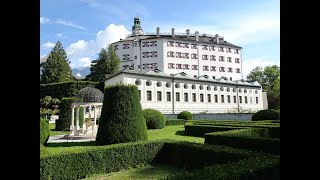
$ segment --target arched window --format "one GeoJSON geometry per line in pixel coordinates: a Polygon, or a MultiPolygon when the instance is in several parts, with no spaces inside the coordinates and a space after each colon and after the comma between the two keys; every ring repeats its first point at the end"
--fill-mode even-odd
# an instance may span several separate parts
{"type": "Polygon", "coordinates": [[[207,90],[210,91],[211,90],[211,86],[209,85],[207,85],[207,90]]]}
{"type": "Polygon", "coordinates": [[[247,89],[244,89],[244,93],[247,93],[247,89]]]}
{"type": "Polygon", "coordinates": [[[258,94],[258,90],[255,90],[255,94],[258,94]]]}
{"type": "Polygon", "coordinates": [[[196,89],[196,85],[194,84],[192,84],[192,89],[196,89]]]}
{"type": "Polygon", "coordinates": [[[224,88],[222,87],[220,87],[220,91],[224,91],[224,88]]]}
{"type": "Polygon", "coordinates": [[[233,92],[236,92],[236,88],[233,88],[233,92]]]}
{"type": "Polygon", "coordinates": [[[242,89],[240,87],[238,91],[239,91],[240,94],[242,91],[242,89]]]}
{"type": "Polygon", "coordinates": [[[188,89],[188,84],[186,82],[184,85],[184,89],[188,89]]]}
{"type": "Polygon", "coordinates": [[[230,92],[230,88],[228,86],[227,88],[227,92],[230,92]]]}
{"type": "Polygon", "coordinates": [[[219,90],[218,89],[215,85],[214,90],[215,91],[219,90]]]}
{"type": "Polygon", "coordinates": [[[170,82],[166,82],[166,87],[169,88],[171,87],[171,83],[170,82]]]}
{"type": "Polygon", "coordinates": [[[161,87],[162,85],[163,84],[159,81],[156,83],[157,87],[161,87]]]}
{"type": "Polygon", "coordinates": [[[202,90],[203,90],[203,85],[200,85],[199,89],[202,90]]]}
{"type": "Polygon", "coordinates": [[[175,86],[175,88],[180,88],[180,83],[176,83],[175,86]]]}

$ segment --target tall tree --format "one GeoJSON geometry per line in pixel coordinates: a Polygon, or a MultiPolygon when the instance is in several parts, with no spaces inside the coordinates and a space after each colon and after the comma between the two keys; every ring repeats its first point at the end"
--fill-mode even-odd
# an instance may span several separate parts
{"type": "Polygon", "coordinates": [[[280,69],[281,68],[276,65],[271,65],[273,66],[266,66],[265,68],[259,67],[254,68],[249,74],[247,77],[248,80],[254,80],[258,81],[267,92],[268,104],[269,109],[280,109],[280,69]]]}
{"type": "Polygon", "coordinates": [[[99,53],[97,59],[92,61],[90,69],[90,74],[86,76],[86,79],[93,81],[104,81],[105,79],[105,74],[112,74],[118,71],[119,70],[120,60],[120,59],[115,52],[111,44],[108,47],[108,52],[106,49],[102,48],[99,53]]]}
{"type": "Polygon", "coordinates": [[[55,46],[50,53],[46,61],[43,66],[41,80],[42,83],[55,83],[62,82],[71,81],[73,80],[72,71],[70,66],[70,62],[65,51],[62,46],[62,44],[58,41],[55,46]]]}

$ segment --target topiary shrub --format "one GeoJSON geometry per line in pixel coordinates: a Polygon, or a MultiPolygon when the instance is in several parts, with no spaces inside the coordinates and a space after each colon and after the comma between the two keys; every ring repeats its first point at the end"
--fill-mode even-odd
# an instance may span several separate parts
{"type": "Polygon", "coordinates": [[[268,120],[280,120],[280,118],[279,113],[273,110],[263,110],[256,112],[252,117],[252,121],[268,120]]]}
{"type": "Polygon", "coordinates": [[[99,121],[99,125],[96,140],[97,145],[103,145],[137,141],[142,140],[147,140],[147,130],[146,121],[143,114],[140,102],[138,88],[134,85],[113,85],[111,86],[107,86],[104,91],[104,100],[101,115],[99,121]]]}
{"type": "MultiPolygon", "coordinates": [[[[60,115],[58,120],[56,120],[56,126],[55,130],[59,131],[68,130],[70,129],[71,121],[71,111],[72,113],[71,106],[72,102],[76,99],[74,98],[62,98],[60,106],[60,115]]],[[[81,114],[83,113],[79,113],[79,117],[81,114]]]]}
{"type": "Polygon", "coordinates": [[[146,120],[147,128],[150,129],[160,129],[164,128],[166,119],[164,115],[159,111],[154,109],[145,109],[144,111],[143,109],[143,114],[146,120]]]}
{"type": "Polygon", "coordinates": [[[183,111],[179,113],[177,117],[177,119],[193,120],[192,119],[192,114],[190,112],[186,111],[183,111]]]}
{"type": "Polygon", "coordinates": [[[40,119],[40,143],[42,144],[46,144],[49,138],[50,134],[49,121],[45,119],[40,119]]]}

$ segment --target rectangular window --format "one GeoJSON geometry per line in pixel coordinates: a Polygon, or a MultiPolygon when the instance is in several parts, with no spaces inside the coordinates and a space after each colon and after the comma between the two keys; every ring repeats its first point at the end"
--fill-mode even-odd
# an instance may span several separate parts
{"type": "Polygon", "coordinates": [[[191,49],[197,49],[197,44],[191,44],[191,49]]]}
{"type": "Polygon", "coordinates": [[[157,101],[162,101],[161,91],[157,91],[157,101]]]}
{"type": "Polygon", "coordinates": [[[143,42],[143,47],[149,47],[149,42],[143,42]]]}
{"type": "Polygon", "coordinates": [[[208,55],[202,55],[202,60],[208,60],[208,55]]]}
{"type": "Polygon", "coordinates": [[[198,65],[193,65],[191,66],[192,70],[198,70],[198,65]]]}
{"type": "Polygon", "coordinates": [[[179,102],[180,100],[180,93],[178,92],[176,92],[176,101],[179,102]]]}
{"type": "Polygon", "coordinates": [[[150,44],[151,42],[150,46],[153,47],[157,46],[157,41],[151,41],[150,44]]]}
{"type": "Polygon", "coordinates": [[[189,59],[189,53],[183,53],[182,57],[186,59],[189,59]]]}
{"type": "Polygon", "coordinates": [[[118,50],[118,45],[115,45],[114,48],[114,50],[118,50]]]}
{"type": "Polygon", "coordinates": [[[191,54],[191,59],[197,59],[198,57],[198,55],[196,54],[191,54]]]}
{"type": "Polygon", "coordinates": [[[226,52],[231,53],[231,48],[227,48],[226,51],[226,52]]]}
{"type": "Polygon", "coordinates": [[[224,56],[219,56],[219,61],[224,62],[224,56]]]}
{"type": "Polygon", "coordinates": [[[224,52],[224,48],[223,47],[219,47],[219,52],[224,52]]]}
{"type": "Polygon", "coordinates": [[[137,56],[135,56],[135,59],[137,59],[137,56]]]}
{"type": "Polygon", "coordinates": [[[176,64],[176,69],[182,69],[182,64],[176,64]]]}
{"type": "Polygon", "coordinates": [[[258,104],[258,97],[256,97],[256,104],[258,104]]]}
{"type": "Polygon", "coordinates": [[[203,94],[200,94],[200,102],[204,102],[204,98],[203,94]]]}
{"type": "Polygon", "coordinates": [[[193,102],[196,102],[196,93],[192,93],[192,98],[193,102]]]}
{"type": "Polygon", "coordinates": [[[183,48],[189,48],[189,43],[183,43],[183,48]]]}
{"type": "Polygon", "coordinates": [[[123,56],[123,60],[129,60],[129,54],[124,54],[123,56]]]}
{"type": "Polygon", "coordinates": [[[239,58],[235,58],[235,63],[240,63],[240,59],[239,58]]]}
{"type": "Polygon", "coordinates": [[[210,60],[212,61],[216,61],[216,56],[214,55],[210,55],[210,60]]]}
{"type": "Polygon", "coordinates": [[[240,73],[240,69],[238,67],[236,70],[236,73],[240,73]]]}
{"type": "Polygon", "coordinates": [[[209,71],[209,66],[203,66],[203,71],[209,71]]]}
{"type": "Polygon", "coordinates": [[[189,64],[183,64],[183,69],[189,70],[190,68],[189,69],[189,64]]]}
{"type": "Polygon", "coordinates": [[[235,104],[236,102],[236,96],[233,96],[234,102],[235,104]]]}
{"type": "Polygon", "coordinates": [[[184,93],[184,102],[188,102],[188,93],[184,93]]]}
{"type": "Polygon", "coordinates": [[[166,95],[167,101],[171,101],[171,93],[170,92],[166,92],[166,95]]]}
{"type": "Polygon", "coordinates": [[[232,81],[232,77],[228,78],[231,80],[229,81],[232,81]]]}
{"type": "Polygon", "coordinates": [[[148,58],[149,56],[149,52],[143,52],[142,55],[143,53],[143,58],[148,58]]]}
{"type": "Polygon", "coordinates": [[[234,50],[235,54],[239,54],[239,50],[237,49],[234,50]]]}
{"type": "Polygon", "coordinates": [[[208,50],[208,45],[203,45],[202,48],[202,50],[208,50]]]}
{"type": "Polygon", "coordinates": [[[151,54],[150,57],[157,57],[157,51],[153,51],[149,53],[151,54]]]}
{"type": "Polygon", "coordinates": [[[168,52],[167,53],[167,57],[174,57],[174,52],[170,51],[168,52]]]}
{"type": "Polygon", "coordinates": [[[168,69],[175,69],[174,65],[176,64],[172,63],[168,63],[168,69]]]}
{"type": "Polygon", "coordinates": [[[245,103],[247,104],[248,103],[247,98],[247,96],[245,96],[245,103]]]}
{"type": "Polygon", "coordinates": [[[138,90],[139,96],[139,100],[141,100],[141,90],[138,90]]]}
{"type": "Polygon", "coordinates": [[[239,96],[239,103],[242,103],[242,96],[239,96]]]}
{"type": "Polygon", "coordinates": [[[215,46],[209,46],[209,50],[211,51],[215,51],[215,46]]]}
{"type": "Polygon", "coordinates": [[[180,52],[176,52],[176,58],[182,58],[182,53],[180,52]]]}
{"type": "Polygon", "coordinates": [[[211,102],[211,94],[207,94],[208,103],[209,102],[211,102]]]}
{"type": "Polygon", "coordinates": [[[212,79],[215,79],[215,76],[212,76],[212,79]]]}
{"type": "Polygon", "coordinates": [[[230,95],[227,95],[227,102],[230,103],[231,103],[231,100],[230,95]]]}
{"type": "Polygon", "coordinates": [[[151,91],[147,91],[147,99],[148,101],[152,101],[152,96],[151,91]]]}
{"type": "Polygon", "coordinates": [[[227,71],[232,73],[233,72],[232,68],[229,67],[228,69],[229,70],[227,71]]]}
{"type": "Polygon", "coordinates": [[[219,67],[219,72],[225,72],[225,67],[219,67]]]}
{"type": "Polygon", "coordinates": [[[215,103],[218,103],[218,95],[214,95],[215,99],[215,103]]]}
{"type": "Polygon", "coordinates": [[[176,47],[182,47],[181,43],[182,44],[183,43],[179,42],[176,42],[176,47]]]}
{"type": "Polygon", "coordinates": [[[167,44],[168,47],[174,47],[174,42],[172,41],[168,41],[167,44]]]}
{"type": "Polygon", "coordinates": [[[250,97],[250,104],[252,104],[252,97],[250,97]]]}
{"type": "Polygon", "coordinates": [[[230,57],[228,57],[227,60],[227,62],[232,62],[232,58],[230,57]]]}
{"type": "Polygon", "coordinates": [[[123,49],[129,49],[129,47],[130,49],[129,44],[123,44],[123,49]]]}
{"type": "Polygon", "coordinates": [[[216,67],[214,66],[210,66],[210,71],[216,71],[216,67]]]}
{"type": "Polygon", "coordinates": [[[221,103],[224,103],[224,95],[221,95],[221,103]]]}

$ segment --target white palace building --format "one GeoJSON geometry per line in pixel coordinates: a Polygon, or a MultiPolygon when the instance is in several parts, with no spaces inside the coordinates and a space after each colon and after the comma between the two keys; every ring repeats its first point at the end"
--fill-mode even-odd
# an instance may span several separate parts
{"type": "Polygon", "coordinates": [[[192,113],[218,113],[239,112],[248,111],[253,112],[267,108],[267,102],[266,93],[262,91],[261,85],[257,82],[244,81],[242,75],[242,57],[241,59],[242,48],[225,41],[224,38],[218,35],[200,34],[196,31],[193,35],[188,28],[185,33],[175,33],[173,27],[171,33],[160,33],[160,27],[156,28],[156,33],[143,33],[139,18],[135,17],[132,29],[132,34],[128,34],[126,38],[112,44],[121,61],[121,71],[106,78],[105,85],[120,83],[137,85],[140,93],[141,103],[143,109],[150,108],[156,109],[165,114],[177,114],[182,111],[189,111],[192,113]]]}

